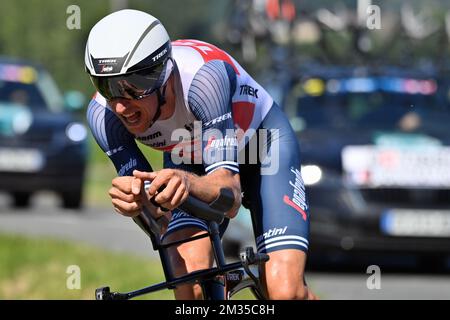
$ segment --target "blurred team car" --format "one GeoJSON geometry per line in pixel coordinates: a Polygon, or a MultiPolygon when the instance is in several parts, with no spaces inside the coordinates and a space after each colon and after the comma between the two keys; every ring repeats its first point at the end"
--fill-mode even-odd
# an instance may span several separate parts
{"type": "Polygon", "coordinates": [[[41,67],[29,62],[3,57],[0,61],[0,190],[10,193],[13,197],[15,207],[25,207],[29,205],[32,193],[41,190],[47,190],[56,191],[62,198],[62,205],[67,208],[81,208],[82,202],[84,173],[86,164],[87,148],[86,142],[87,132],[85,126],[67,109],[81,107],[83,102],[79,93],[73,92],[69,93],[63,98],[49,73],[41,67]]]}
{"type": "MultiPolygon", "coordinates": [[[[417,267],[417,262],[442,263],[450,254],[450,81],[432,72],[405,70],[394,68],[325,67],[315,66],[299,72],[299,77],[293,77],[285,96],[284,108],[300,142],[302,166],[301,170],[307,193],[311,218],[309,263],[313,266],[328,269],[341,265],[368,263],[391,265],[411,263],[417,267]]],[[[229,227],[224,236],[224,244],[229,254],[234,254],[245,246],[251,244],[252,232],[250,214],[243,209],[234,223],[238,232],[232,232],[229,227]]]]}
{"type": "Polygon", "coordinates": [[[311,215],[311,227],[310,250],[312,259],[328,256],[338,257],[340,253],[396,254],[401,253],[422,257],[427,261],[450,254],[450,93],[448,83],[434,73],[416,72],[394,68],[315,68],[302,73],[294,82],[285,108],[300,141],[302,158],[302,174],[307,190],[311,215]]]}

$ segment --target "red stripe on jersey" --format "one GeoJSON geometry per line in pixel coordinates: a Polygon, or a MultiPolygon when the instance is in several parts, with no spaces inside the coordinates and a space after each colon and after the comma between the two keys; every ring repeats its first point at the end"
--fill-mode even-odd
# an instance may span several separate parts
{"type": "Polygon", "coordinates": [[[307,219],[307,215],[303,209],[302,209],[296,204],[286,195],[285,195],[283,199],[284,202],[288,205],[292,207],[298,211],[302,216],[303,220],[306,221],[307,219]]]}
{"type": "Polygon", "coordinates": [[[232,103],[232,111],[234,123],[238,125],[241,130],[247,131],[250,126],[255,110],[255,105],[254,103],[246,102],[236,102],[232,103]]]}
{"type": "Polygon", "coordinates": [[[187,46],[192,48],[196,50],[202,57],[205,63],[212,60],[220,60],[229,63],[234,69],[237,75],[241,74],[240,73],[228,54],[215,46],[208,43],[196,40],[192,40],[188,39],[189,40],[177,40],[171,43],[174,46],[187,46]]]}

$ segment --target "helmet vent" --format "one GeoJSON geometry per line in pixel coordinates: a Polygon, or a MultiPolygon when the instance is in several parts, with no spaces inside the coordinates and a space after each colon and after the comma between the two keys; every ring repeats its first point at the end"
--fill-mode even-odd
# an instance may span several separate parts
{"type": "Polygon", "coordinates": [[[132,57],[140,44],[149,32],[160,23],[158,20],[155,20],[154,22],[150,24],[150,26],[146,29],[137,42],[127,59],[124,65],[124,67],[125,69],[128,65],[132,57]]]}

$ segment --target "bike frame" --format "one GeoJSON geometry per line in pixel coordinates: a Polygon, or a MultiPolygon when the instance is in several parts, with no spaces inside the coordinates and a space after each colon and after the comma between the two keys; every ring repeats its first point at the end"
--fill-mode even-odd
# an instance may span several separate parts
{"type": "Polygon", "coordinates": [[[204,219],[208,225],[208,232],[197,236],[165,244],[161,243],[161,229],[148,210],[144,209],[142,213],[133,219],[150,238],[154,249],[158,251],[166,281],[137,290],[125,293],[111,292],[108,286],[96,290],[96,300],[124,300],[165,289],[174,289],[177,285],[199,283],[205,300],[227,300],[242,289],[249,287],[257,299],[265,299],[264,291],[259,280],[259,266],[270,258],[266,254],[253,253],[253,248],[249,247],[240,255],[240,261],[227,264],[224,253],[219,231],[219,225],[223,218],[224,206],[223,199],[228,191],[222,189],[221,194],[216,201],[209,205],[190,197],[183,208],[192,215],[204,219]],[[215,267],[192,272],[179,277],[175,277],[170,267],[170,261],[168,252],[169,248],[180,244],[197,240],[206,237],[210,238],[214,257],[215,267]],[[221,208],[221,212],[214,208],[221,208]]]}

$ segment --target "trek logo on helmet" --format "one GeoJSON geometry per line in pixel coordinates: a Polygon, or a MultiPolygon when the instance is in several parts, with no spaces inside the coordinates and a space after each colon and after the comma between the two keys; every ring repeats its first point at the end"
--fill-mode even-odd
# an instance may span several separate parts
{"type": "Polygon", "coordinates": [[[157,61],[158,60],[162,57],[168,52],[168,48],[166,48],[161,52],[156,55],[156,56],[152,58],[153,62],[157,61]]]}

